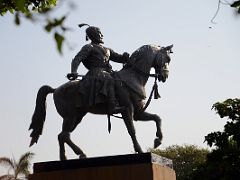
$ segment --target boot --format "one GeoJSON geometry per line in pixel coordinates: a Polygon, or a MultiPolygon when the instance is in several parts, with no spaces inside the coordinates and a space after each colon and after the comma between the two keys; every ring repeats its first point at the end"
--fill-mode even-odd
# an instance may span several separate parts
{"type": "Polygon", "coordinates": [[[125,107],[121,107],[117,105],[119,104],[117,103],[115,94],[114,81],[110,81],[109,86],[108,101],[108,113],[111,114],[115,114],[122,113],[125,109],[125,107]]]}
{"type": "Polygon", "coordinates": [[[118,106],[116,102],[112,100],[110,102],[109,100],[108,107],[108,113],[111,114],[115,114],[122,113],[125,109],[125,107],[118,106]]]}

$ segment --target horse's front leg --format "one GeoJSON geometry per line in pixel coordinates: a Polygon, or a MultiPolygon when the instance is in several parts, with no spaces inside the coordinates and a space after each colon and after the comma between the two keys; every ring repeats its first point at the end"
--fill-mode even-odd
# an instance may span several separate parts
{"type": "Polygon", "coordinates": [[[156,124],[156,129],[157,129],[156,133],[156,137],[154,141],[154,148],[157,148],[160,144],[161,146],[162,138],[161,123],[161,118],[156,114],[152,114],[147,112],[143,112],[139,114],[137,114],[134,116],[134,120],[147,121],[154,121],[156,124]]]}
{"type": "Polygon", "coordinates": [[[134,147],[135,152],[141,153],[143,152],[137,140],[136,135],[135,128],[133,122],[133,107],[131,104],[127,109],[126,107],[126,111],[122,113],[123,118],[129,134],[131,137],[134,147]]]}

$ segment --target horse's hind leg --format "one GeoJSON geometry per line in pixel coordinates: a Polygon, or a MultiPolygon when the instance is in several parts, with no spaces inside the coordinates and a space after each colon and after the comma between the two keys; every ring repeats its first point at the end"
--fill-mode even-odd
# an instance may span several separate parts
{"type": "MultiPolygon", "coordinates": [[[[66,132],[62,131],[59,136],[60,136],[64,137],[61,139],[68,144],[72,149],[75,153],[75,154],[79,155],[80,158],[86,158],[86,156],[82,150],[75,144],[72,141],[70,137],[70,132],[66,132]]],[[[63,157],[63,159],[66,159],[65,155],[65,151],[62,151],[62,153],[60,149],[60,158],[62,161],[61,157],[63,157]]],[[[61,150],[61,146],[60,144],[60,148],[61,150]]]]}
{"type": "Polygon", "coordinates": [[[158,115],[149,113],[147,112],[143,112],[134,116],[134,120],[147,121],[154,121],[156,124],[157,131],[156,132],[156,137],[154,141],[154,148],[156,148],[161,144],[162,140],[161,122],[161,118],[158,115]]]}
{"type": "Polygon", "coordinates": [[[62,131],[58,136],[59,143],[60,149],[60,158],[61,160],[65,160],[66,158],[65,154],[65,150],[64,143],[67,143],[72,149],[75,153],[76,154],[80,156],[80,158],[86,158],[86,156],[82,150],[75,144],[72,141],[70,137],[70,133],[76,128],[76,126],[81,122],[82,118],[87,114],[84,112],[80,113],[79,112],[78,116],[72,117],[68,117],[63,119],[62,131]]]}
{"type": "Polygon", "coordinates": [[[66,139],[64,137],[66,136],[64,132],[62,131],[58,136],[59,146],[60,150],[59,154],[60,152],[60,160],[66,160],[67,159],[65,153],[64,139],[66,139]]]}

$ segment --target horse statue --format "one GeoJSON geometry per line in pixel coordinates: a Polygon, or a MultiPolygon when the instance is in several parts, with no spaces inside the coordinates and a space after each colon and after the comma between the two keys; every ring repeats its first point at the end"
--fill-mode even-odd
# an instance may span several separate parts
{"type": "MultiPolygon", "coordinates": [[[[145,86],[150,76],[154,76],[156,81],[165,82],[168,77],[169,70],[168,68],[170,61],[170,52],[171,54],[173,45],[165,47],[162,47],[154,45],[143,45],[131,55],[128,63],[119,71],[114,74],[116,81],[116,97],[120,106],[126,107],[124,111],[121,114],[129,134],[131,137],[135,152],[139,153],[143,152],[136,138],[133,120],[138,121],[154,121],[156,124],[156,137],[154,141],[154,148],[158,147],[161,143],[162,139],[161,123],[161,119],[157,114],[153,114],[146,112],[144,107],[145,91],[145,86]],[[154,68],[156,74],[152,75],[150,72],[151,68],[154,68]]],[[[38,92],[36,100],[36,105],[29,130],[32,130],[30,146],[38,142],[39,137],[42,133],[44,123],[46,115],[46,98],[48,94],[53,93],[54,102],[58,113],[63,119],[62,130],[58,136],[60,151],[60,160],[66,160],[65,151],[65,143],[81,158],[87,158],[86,154],[71,140],[70,135],[81,121],[87,113],[100,114],[108,114],[105,104],[98,104],[93,107],[83,107],[79,108],[76,101],[81,100],[81,95],[79,95],[78,88],[81,84],[81,80],[74,80],[66,83],[55,89],[46,85],[41,87],[38,92]]]]}

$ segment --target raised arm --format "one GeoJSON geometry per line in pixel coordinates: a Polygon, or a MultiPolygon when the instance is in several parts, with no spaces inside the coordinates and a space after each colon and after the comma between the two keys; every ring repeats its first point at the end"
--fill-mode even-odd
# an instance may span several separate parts
{"type": "Polygon", "coordinates": [[[122,53],[124,54],[119,54],[115,52],[111,49],[110,50],[110,60],[111,60],[118,63],[127,63],[129,59],[129,54],[126,52],[122,53]]]}

